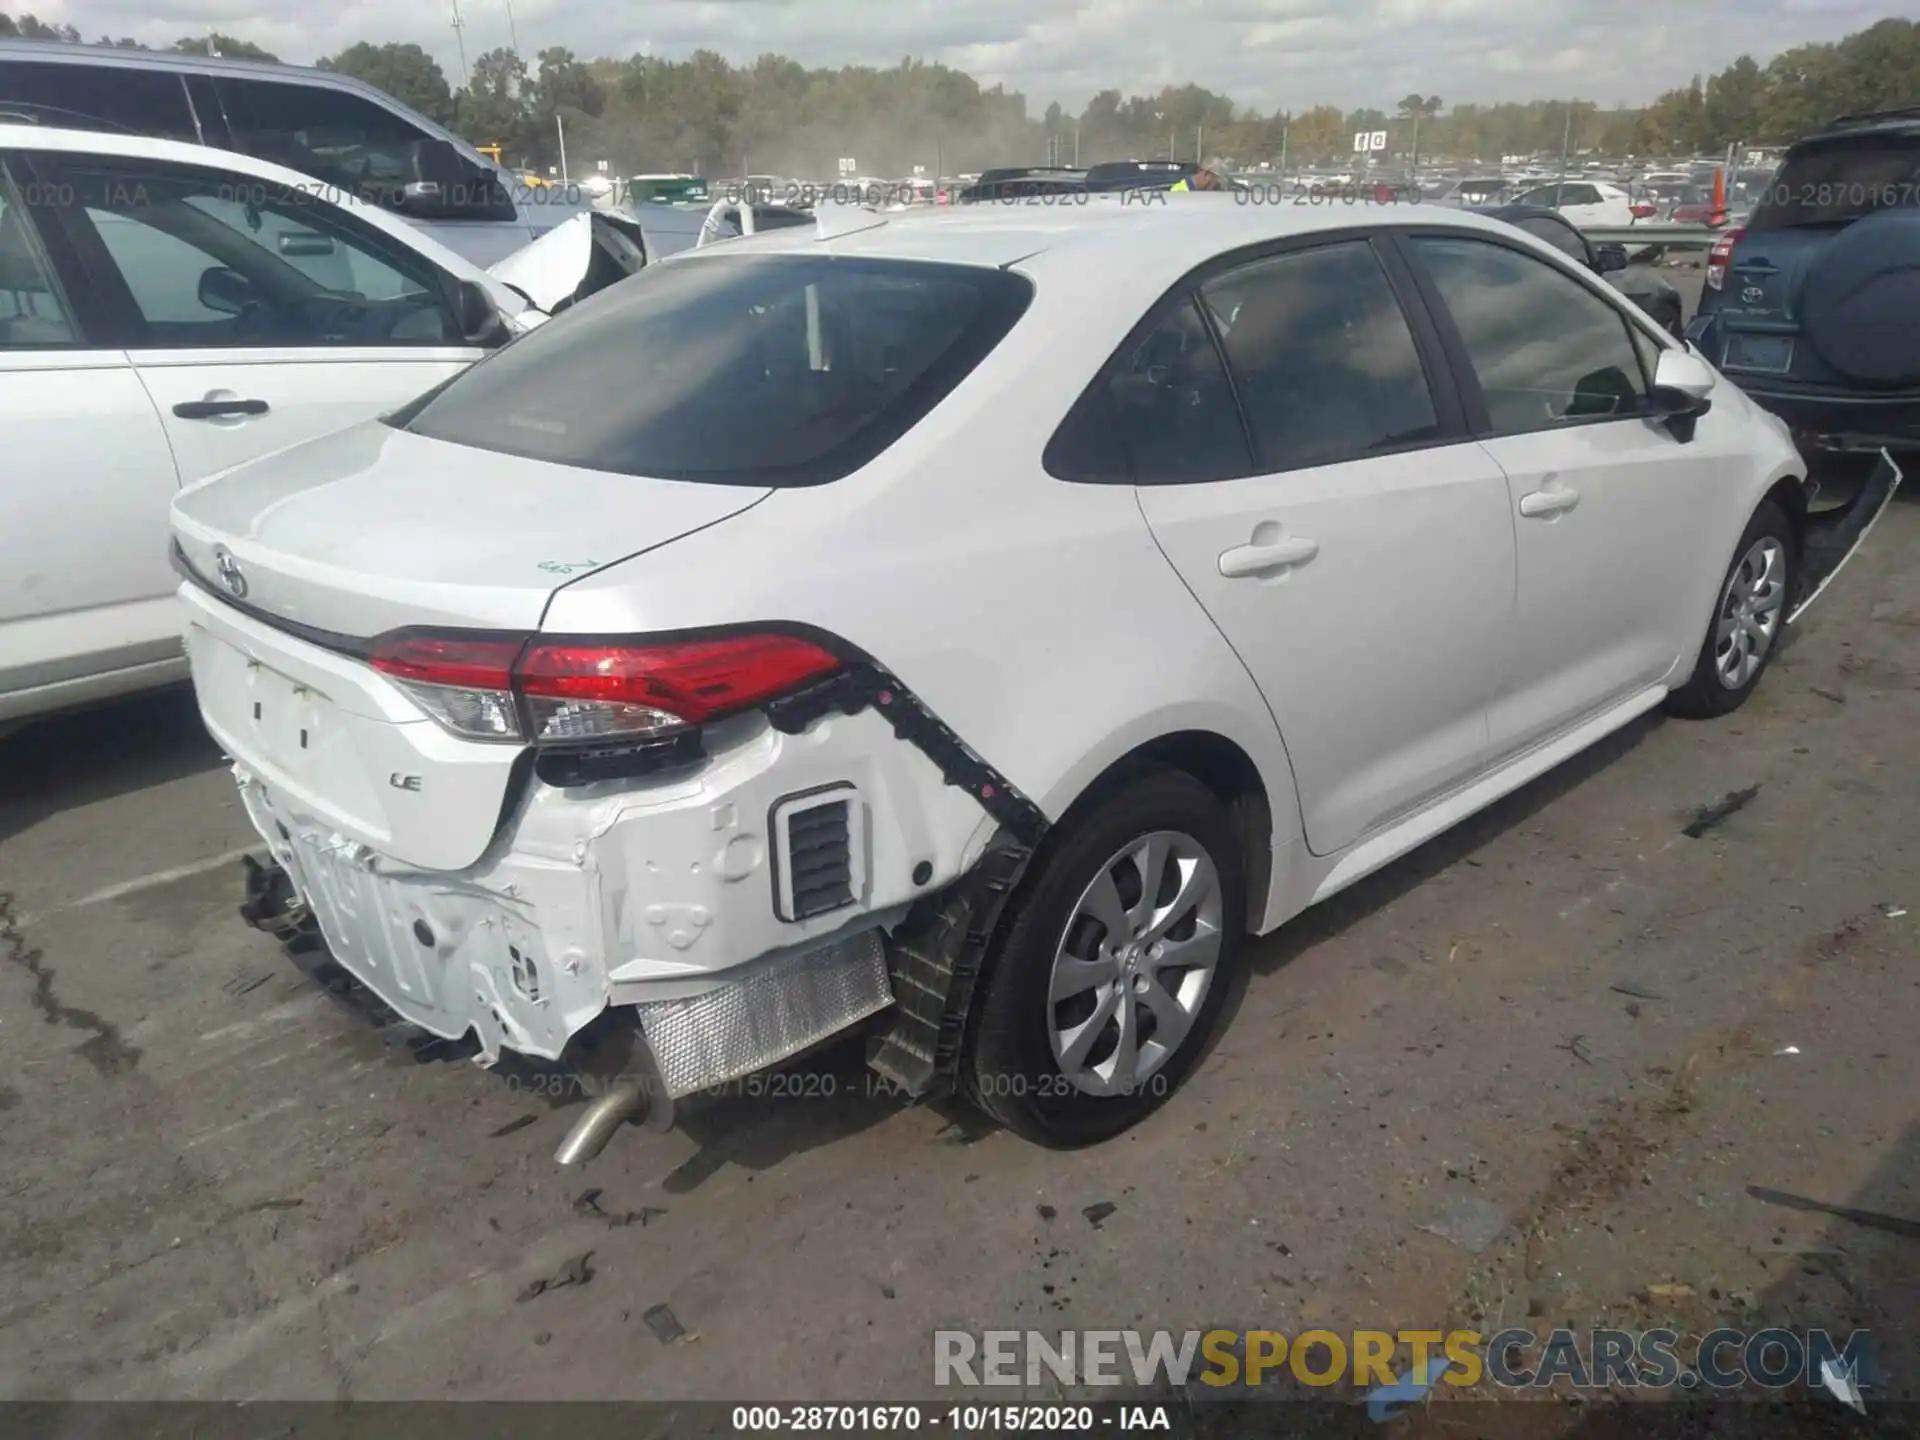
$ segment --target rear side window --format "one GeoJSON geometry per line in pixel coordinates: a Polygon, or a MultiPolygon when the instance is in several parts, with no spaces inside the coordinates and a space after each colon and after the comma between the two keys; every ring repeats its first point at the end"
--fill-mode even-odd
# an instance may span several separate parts
{"type": "Polygon", "coordinates": [[[0,61],[0,120],[10,111],[38,123],[195,142],[199,139],[180,74],[128,66],[6,60],[0,61]]]}
{"type": "Polygon", "coordinates": [[[920,420],[985,358],[1024,312],[1033,295],[1028,280],[1000,269],[891,260],[771,255],[712,257],[648,268],[526,335],[392,420],[410,431],[449,442],[571,466],[641,476],[761,486],[801,486],[834,480],[865,464],[920,420]]]}
{"type": "Polygon", "coordinates": [[[1748,231],[1763,232],[1801,226],[1844,224],[1884,209],[1920,206],[1920,135],[1874,135],[1814,144],[1789,156],[1773,180],[1763,188],[1747,224],[1748,231]]]}
{"type": "Polygon", "coordinates": [[[1361,239],[1257,261],[1209,281],[1200,291],[1219,331],[1264,473],[1337,463],[1434,438],[1440,431],[1431,393],[1412,335],[1383,268],[1369,243],[1361,239]]]}
{"type": "Polygon", "coordinates": [[[490,174],[460,159],[449,163],[449,144],[406,117],[359,95],[325,85],[222,77],[217,82],[219,100],[228,120],[234,148],[316,178],[347,193],[390,209],[400,209],[405,185],[425,180],[439,185],[443,194],[431,212],[416,205],[412,212],[427,218],[514,219],[512,199],[490,174]]]}
{"type": "Polygon", "coordinates": [[[1256,472],[1225,367],[1194,296],[1184,295],[1162,306],[1142,336],[1123,349],[1077,403],[1048,446],[1042,462],[1051,475],[1070,480],[1133,482],[1144,485],[1204,482],[1244,476],[1256,472]]]}

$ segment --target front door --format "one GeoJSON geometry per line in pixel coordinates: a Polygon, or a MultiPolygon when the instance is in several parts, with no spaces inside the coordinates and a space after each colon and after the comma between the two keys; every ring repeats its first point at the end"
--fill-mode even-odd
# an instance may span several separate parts
{"type": "Polygon", "coordinates": [[[1741,429],[1733,417],[1707,415],[1686,442],[1652,413],[1648,392],[1662,342],[1610,291],[1518,246],[1486,237],[1432,235],[1409,240],[1409,257],[1436,294],[1436,317],[1460,349],[1466,405],[1487,451],[1505,471],[1518,557],[1516,627],[1492,713],[1493,742],[1502,754],[1525,748],[1659,682],[1703,637],[1706,617],[1693,602],[1703,571],[1717,575],[1731,557],[1700,552],[1701,538],[1718,533],[1714,518],[1734,512],[1751,471],[1733,460],[1741,429]]]}
{"type": "Polygon", "coordinates": [[[42,153],[34,162],[42,194],[66,200],[58,210],[72,247],[117,316],[122,340],[163,419],[184,482],[386,412],[463,369],[483,353],[460,339],[441,272],[426,258],[318,195],[207,166],[42,153]]]}

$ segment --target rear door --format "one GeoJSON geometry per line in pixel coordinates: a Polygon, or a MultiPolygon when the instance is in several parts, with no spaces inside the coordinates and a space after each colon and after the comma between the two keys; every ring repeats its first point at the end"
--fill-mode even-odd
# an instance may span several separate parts
{"type": "Polygon", "coordinates": [[[179,657],[178,622],[170,598],[173,582],[166,558],[167,512],[178,480],[161,421],[124,351],[100,338],[85,280],[65,265],[58,238],[36,225],[33,181],[17,183],[0,164],[0,431],[8,457],[0,469],[0,669],[0,718],[35,707],[26,692],[116,670],[160,664],[179,657]]]}
{"type": "Polygon", "coordinates": [[[41,194],[57,200],[57,218],[163,418],[183,480],[191,482],[257,456],[389,411],[469,365],[484,352],[461,341],[448,298],[447,277],[430,261],[313,192],[280,186],[214,167],[43,153],[32,161],[41,194]]]}
{"type": "Polygon", "coordinates": [[[1686,444],[1651,414],[1650,372],[1661,345],[1611,294],[1528,250],[1488,235],[1412,235],[1405,245],[1460,374],[1469,421],[1505,474],[1518,557],[1515,628],[1491,719],[1493,745],[1501,755],[1515,753],[1660,681],[1698,636],[1705,618],[1691,612],[1701,570],[1726,564],[1724,525],[1752,471],[1734,461],[1742,430],[1737,418],[1707,414],[1686,444]]]}
{"type": "Polygon", "coordinates": [[[1306,834],[1314,852],[1329,855],[1470,777],[1486,760],[1488,707],[1512,617],[1513,543],[1501,470],[1462,431],[1457,405],[1433,344],[1416,342],[1390,256],[1361,234],[1251,257],[1204,276],[1154,314],[1086,402],[1127,451],[1143,512],[1163,551],[1248,667],[1276,717],[1294,767],[1306,834]]]}

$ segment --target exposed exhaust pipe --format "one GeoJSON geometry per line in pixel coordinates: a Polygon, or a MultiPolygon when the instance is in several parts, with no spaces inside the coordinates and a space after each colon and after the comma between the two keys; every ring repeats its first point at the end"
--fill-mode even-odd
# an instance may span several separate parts
{"type": "Polygon", "coordinates": [[[624,1081],[614,1085],[589,1105],[567,1134],[554,1154],[556,1163],[565,1166],[583,1163],[597,1156],[605,1147],[619,1128],[642,1111],[646,1104],[646,1094],[638,1082],[624,1081]]]}

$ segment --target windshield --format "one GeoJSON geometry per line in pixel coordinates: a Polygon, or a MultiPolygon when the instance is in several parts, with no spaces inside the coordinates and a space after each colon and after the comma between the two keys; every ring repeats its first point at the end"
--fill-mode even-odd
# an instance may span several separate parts
{"type": "Polygon", "coordinates": [[[1026,279],[995,268],[824,256],[718,256],[650,267],[535,330],[391,420],[403,428],[435,439],[572,466],[640,476],[736,484],[798,486],[834,480],[871,460],[928,412],[986,356],[1023,313],[1033,293],[1026,279]]]}
{"type": "Polygon", "coordinates": [[[1767,231],[1800,226],[1844,224],[1884,209],[1920,205],[1920,136],[1884,134],[1846,138],[1813,144],[1788,157],[1772,183],[1761,190],[1747,228],[1751,231],[1767,231]]]}

